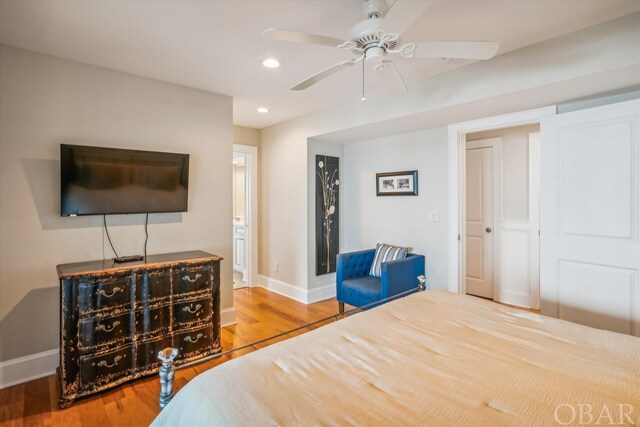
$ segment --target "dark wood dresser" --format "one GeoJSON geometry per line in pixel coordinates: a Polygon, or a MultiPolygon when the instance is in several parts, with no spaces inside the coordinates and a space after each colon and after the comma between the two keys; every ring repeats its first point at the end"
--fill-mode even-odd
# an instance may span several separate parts
{"type": "Polygon", "coordinates": [[[96,393],[130,380],[157,372],[160,366],[157,353],[168,346],[179,350],[175,365],[191,362],[220,352],[220,265],[221,257],[200,251],[193,251],[149,256],[143,261],[117,264],[110,260],[57,265],[61,289],[61,331],[59,379],[59,406],[63,408],[71,405],[76,398],[96,393]]]}

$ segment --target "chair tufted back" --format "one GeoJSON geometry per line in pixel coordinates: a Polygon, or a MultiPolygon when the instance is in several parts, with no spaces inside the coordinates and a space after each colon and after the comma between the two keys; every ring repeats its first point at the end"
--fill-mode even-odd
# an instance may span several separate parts
{"type": "Polygon", "coordinates": [[[375,249],[361,251],[342,254],[337,254],[337,262],[336,281],[338,285],[337,293],[340,295],[340,285],[343,280],[347,280],[367,276],[371,267],[375,253],[375,249]]]}

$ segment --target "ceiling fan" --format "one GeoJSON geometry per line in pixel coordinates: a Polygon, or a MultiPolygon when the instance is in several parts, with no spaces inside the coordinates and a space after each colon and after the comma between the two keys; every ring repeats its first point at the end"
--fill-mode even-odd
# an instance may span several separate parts
{"type": "Polygon", "coordinates": [[[329,67],[293,86],[292,90],[304,90],[335,73],[358,63],[371,63],[374,70],[385,74],[384,83],[387,91],[393,93],[404,92],[408,90],[402,76],[389,57],[398,56],[405,58],[434,58],[487,60],[496,55],[499,46],[498,42],[442,42],[400,43],[401,36],[420,15],[426,10],[433,0],[396,0],[390,8],[385,0],[362,0],[366,19],[356,24],[350,31],[349,40],[344,41],[336,38],[274,28],[267,29],[261,35],[268,39],[322,45],[349,50],[355,54],[355,58],[343,61],[329,67]]]}

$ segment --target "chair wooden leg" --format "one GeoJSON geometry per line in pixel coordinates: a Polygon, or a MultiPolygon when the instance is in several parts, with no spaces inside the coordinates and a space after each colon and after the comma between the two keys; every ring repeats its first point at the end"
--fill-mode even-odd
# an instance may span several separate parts
{"type": "Polygon", "coordinates": [[[344,302],[339,302],[339,314],[343,315],[344,313],[344,302]]]}

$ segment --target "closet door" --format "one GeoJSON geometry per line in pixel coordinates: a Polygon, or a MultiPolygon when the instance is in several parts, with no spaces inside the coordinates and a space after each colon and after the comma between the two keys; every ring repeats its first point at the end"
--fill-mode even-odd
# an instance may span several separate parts
{"type": "Polygon", "coordinates": [[[638,203],[639,195],[639,136],[640,100],[626,102],[557,115],[543,119],[541,126],[541,199],[540,208],[541,230],[540,248],[541,254],[541,311],[545,314],[578,323],[628,334],[640,335],[640,294],[638,273],[640,256],[638,203]]]}

